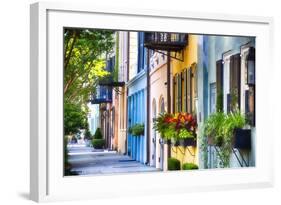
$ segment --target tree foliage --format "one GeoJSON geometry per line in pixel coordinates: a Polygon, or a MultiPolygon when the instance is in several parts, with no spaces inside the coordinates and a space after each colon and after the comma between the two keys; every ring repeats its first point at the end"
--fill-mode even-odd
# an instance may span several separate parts
{"type": "Polygon", "coordinates": [[[64,36],[64,96],[66,101],[74,103],[78,103],[82,104],[88,101],[91,92],[94,92],[96,86],[99,79],[109,74],[104,70],[105,64],[106,55],[113,51],[114,41],[113,32],[105,30],[81,29],[65,29],[64,36]]]}
{"type": "Polygon", "coordinates": [[[64,71],[64,125],[64,129],[65,135],[78,133],[80,129],[87,129],[88,126],[87,121],[87,104],[89,101],[91,93],[95,92],[98,80],[110,74],[104,69],[106,65],[106,56],[112,52],[114,45],[114,37],[112,31],[91,29],[73,29],[68,28],[64,30],[64,63],[63,67],[64,71]]]}
{"type": "Polygon", "coordinates": [[[64,133],[65,135],[69,135],[74,134],[79,132],[79,129],[85,129],[88,127],[87,120],[87,114],[82,108],[80,105],[68,103],[64,103],[64,133]]]}

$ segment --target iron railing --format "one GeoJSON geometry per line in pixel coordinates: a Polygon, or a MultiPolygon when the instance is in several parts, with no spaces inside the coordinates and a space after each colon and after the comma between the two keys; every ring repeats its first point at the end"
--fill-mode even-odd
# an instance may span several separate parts
{"type": "Polygon", "coordinates": [[[158,32],[146,32],[145,35],[145,39],[144,46],[150,49],[162,50],[171,51],[177,51],[181,50],[187,45],[188,39],[188,35],[183,33],[176,33],[158,32]]]}

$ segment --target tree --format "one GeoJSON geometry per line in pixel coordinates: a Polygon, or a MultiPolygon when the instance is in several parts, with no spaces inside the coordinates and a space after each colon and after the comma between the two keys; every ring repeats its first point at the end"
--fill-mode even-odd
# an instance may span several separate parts
{"type": "Polygon", "coordinates": [[[87,124],[87,114],[82,108],[80,105],[68,103],[65,103],[64,106],[64,133],[65,135],[69,135],[74,134],[79,132],[79,129],[87,129],[88,125],[87,124]]]}
{"type": "Polygon", "coordinates": [[[63,66],[64,72],[64,131],[65,135],[78,133],[80,129],[88,129],[87,118],[87,106],[91,93],[95,92],[99,79],[103,78],[109,74],[104,68],[106,64],[106,56],[113,50],[114,40],[113,32],[108,30],[86,29],[73,29],[68,28],[64,30],[64,64],[63,66]]]}
{"type": "Polygon", "coordinates": [[[64,100],[70,103],[81,104],[85,104],[89,99],[90,94],[95,91],[97,84],[99,79],[104,77],[110,73],[104,70],[105,64],[106,55],[112,52],[114,44],[114,39],[112,31],[105,30],[83,29],[65,29],[64,36],[64,100]]]}

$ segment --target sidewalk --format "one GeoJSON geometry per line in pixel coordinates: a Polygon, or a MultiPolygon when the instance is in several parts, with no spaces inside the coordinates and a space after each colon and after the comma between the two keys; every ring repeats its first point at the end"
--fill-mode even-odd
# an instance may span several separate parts
{"type": "Polygon", "coordinates": [[[92,147],[80,146],[69,147],[69,162],[72,166],[72,171],[77,173],[80,175],[108,174],[115,173],[127,173],[140,172],[155,171],[159,171],[155,167],[151,167],[131,159],[129,156],[117,154],[116,151],[98,150],[95,151],[92,147]]]}

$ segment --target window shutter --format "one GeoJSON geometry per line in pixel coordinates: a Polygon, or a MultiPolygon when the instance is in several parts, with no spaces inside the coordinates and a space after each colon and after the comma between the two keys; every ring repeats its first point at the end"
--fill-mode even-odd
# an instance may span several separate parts
{"type": "Polygon", "coordinates": [[[197,98],[198,96],[198,79],[197,75],[198,77],[197,70],[197,64],[193,64],[193,79],[194,93],[194,98],[197,98]]]}
{"type": "Polygon", "coordinates": [[[183,72],[183,83],[184,87],[183,85],[184,89],[183,87],[184,92],[182,93],[184,94],[183,99],[183,111],[186,112],[187,112],[187,91],[186,93],[187,87],[187,75],[186,77],[187,73],[187,69],[186,68],[183,72]]]}
{"type": "Polygon", "coordinates": [[[219,94],[223,93],[223,67],[222,60],[218,60],[216,63],[216,88],[217,94],[219,94]]]}
{"type": "Polygon", "coordinates": [[[218,111],[222,111],[223,109],[223,60],[220,60],[216,61],[216,96],[216,110],[218,111]]]}
{"type": "Polygon", "coordinates": [[[249,112],[249,108],[250,110],[249,105],[249,90],[245,90],[245,113],[248,114],[249,112]]]}
{"type": "Polygon", "coordinates": [[[177,80],[177,74],[175,74],[174,79],[174,111],[175,113],[178,112],[178,108],[177,110],[178,106],[178,96],[177,89],[178,91],[177,80]]]}
{"type": "Polygon", "coordinates": [[[231,104],[232,98],[231,94],[227,94],[227,112],[228,114],[231,110],[231,104]]]}
{"type": "Polygon", "coordinates": [[[237,103],[238,107],[239,109],[240,107],[240,91],[241,73],[241,59],[240,54],[235,54],[230,57],[230,85],[231,103],[232,110],[237,103]]]}
{"type": "Polygon", "coordinates": [[[178,86],[178,112],[181,112],[182,111],[181,107],[182,97],[182,86],[181,73],[179,73],[178,76],[177,80],[178,86]]]}
{"type": "Polygon", "coordinates": [[[139,32],[138,35],[138,72],[139,72],[143,69],[144,63],[144,34],[143,32],[139,32]]]}
{"type": "Polygon", "coordinates": [[[192,80],[191,82],[192,72],[190,67],[187,71],[187,112],[191,113],[192,111],[192,80]]]}

